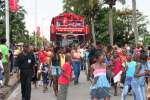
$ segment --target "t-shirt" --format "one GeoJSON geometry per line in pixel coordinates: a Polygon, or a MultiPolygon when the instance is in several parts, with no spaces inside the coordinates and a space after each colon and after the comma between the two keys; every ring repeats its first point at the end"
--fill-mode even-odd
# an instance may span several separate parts
{"type": "Polygon", "coordinates": [[[126,63],[128,67],[128,68],[126,72],[126,76],[129,77],[134,77],[134,75],[136,68],[137,63],[134,61],[130,61],[132,62],[126,62],[126,63]]]}
{"type": "Polygon", "coordinates": [[[62,68],[63,72],[64,76],[63,74],[62,76],[61,74],[58,81],[59,84],[68,85],[70,81],[70,80],[66,78],[64,75],[69,76],[70,77],[72,77],[72,69],[70,64],[69,63],[65,63],[62,68]]]}
{"type": "Polygon", "coordinates": [[[119,59],[118,57],[114,62],[113,72],[115,76],[116,75],[122,70],[122,63],[119,59]]]}
{"type": "Polygon", "coordinates": [[[0,49],[2,53],[2,63],[7,63],[8,61],[6,57],[7,56],[9,55],[9,50],[7,46],[5,45],[0,45],[0,49]]]}
{"type": "Polygon", "coordinates": [[[46,54],[42,51],[41,50],[38,54],[39,59],[40,63],[45,64],[46,62],[46,54]]]}
{"type": "Polygon", "coordinates": [[[60,66],[62,67],[65,63],[65,54],[60,54],[60,66]]]}

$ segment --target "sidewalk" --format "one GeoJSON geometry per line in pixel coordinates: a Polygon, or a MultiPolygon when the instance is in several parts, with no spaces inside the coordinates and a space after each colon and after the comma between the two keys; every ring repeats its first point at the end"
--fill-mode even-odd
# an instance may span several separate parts
{"type": "Polygon", "coordinates": [[[7,87],[4,86],[3,88],[0,88],[0,100],[4,100],[7,99],[8,95],[13,91],[16,86],[18,82],[17,74],[15,74],[17,73],[13,74],[13,76],[10,76],[9,86],[7,87]]]}

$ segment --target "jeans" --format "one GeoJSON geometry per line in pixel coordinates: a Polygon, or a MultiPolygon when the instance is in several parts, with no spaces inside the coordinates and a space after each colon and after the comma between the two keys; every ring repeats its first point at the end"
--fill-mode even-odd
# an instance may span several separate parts
{"type": "Polygon", "coordinates": [[[74,82],[77,83],[78,83],[79,78],[80,74],[80,70],[81,62],[79,61],[73,61],[72,64],[75,77],[75,78],[74,82]]]}
{"type": "Polygon", "coordinates": [[[140,92],[143,99],[141,100],[146,100],[145,87],[146,86],[140,86],[140,88],[141,92],[140,92]]]}
{"type": "Polygon", "coordinates": [[[125,83],[121,97],[121,100],[126,100],[126,96],[128,95],[128,91],[130,86],[131,84],[131,86],[133,93],[134,100],[145,100],[145,95],[144,97],[145,93],[145,89],[142,85],[141,87],[139,83],[137,80],[133,79],[129,82],[130,81],[127,80],[128,76],[125,81],[125,83]],[[127,83],[131,83],[129,84],[125,84],[127,83]],[[127,82],[127,81],[128,81],[128,82],[127,82]]]}

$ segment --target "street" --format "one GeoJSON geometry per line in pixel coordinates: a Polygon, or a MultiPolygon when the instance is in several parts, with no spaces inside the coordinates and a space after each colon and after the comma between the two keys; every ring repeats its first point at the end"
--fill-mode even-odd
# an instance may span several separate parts
{"type": "MultiPolygon", "coordinates": [[[[79,85],[75,86],[72,84],[70,85],[68,93],[68,97],[67,100],[90,100],[89,90],[90,84],[90,83],[86,81],[85,75],[82,71],[80,78],[80,82],[79,85]]],[[[42,90],[42,88],[40,87],[37,89],[36,90],[33,86],[32,89],[32,93],[31,100],[56,100],[56,98],[53,93],[52,88],[49,87],[49,89],[47,93],[43,93],[42,90]]],[[[10,96],[7,100],[21,100],[21,94],[20,85],[19,85],[10,96]]],[[[113,96],[112,95],[111,100],[121,100],[120,93],[122,92],[119,92],[119,96],[115,97],[113,96]]],[[[129,97],[125,100],[133,100],[132,96],[127,96],[129,97]]]]}

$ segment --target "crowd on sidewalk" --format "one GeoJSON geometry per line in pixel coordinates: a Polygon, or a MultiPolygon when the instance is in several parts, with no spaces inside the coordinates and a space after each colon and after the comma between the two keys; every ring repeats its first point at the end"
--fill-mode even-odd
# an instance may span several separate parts
{"type": "Polygon", "coordinates": [[[91,81],[91,87],[89,87],[90,90],[91,100],[98,100],[102,99],[106,100],[110,100],[112,94],[110,94],[110,88],[114,86],[114,96],[118,96],[118,89],[122,87],[121,100],[126,100],[126,97],[132,89],[134,100],[145,100],[150,97],[149,93],[144,91],[149,91],[150,87],[150,53],[149,49],[142,46],[135,47],[131,45],[126,45],[122,47],[116,46],[118,45],[112,46],[105,46],[100,44],[94,45],[85,44],[79,45],[62,47],[56,46],[49,46],[42,48],[36,48],[30,45],[24,45],[22,49],[20,50],[17,49],[9,50],[5,44],[6,39],[1,39],[0,50],[0,85],[8,85],[9,79],[14,69],[14,65],[19,69],[22,93],[22,100],[30,100],[31,96],[31,83],[33,83],[36,88],[43,86],[43,93],[48,92],[48,86],[53,87],[54,95],[57,96],[57,100],[66,100],[68,92],[67,92],[70,82],[73,82],[77,87],[80,82],[80,71],[84,70],[87,77],[87,81],[91,81]]]}

